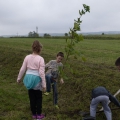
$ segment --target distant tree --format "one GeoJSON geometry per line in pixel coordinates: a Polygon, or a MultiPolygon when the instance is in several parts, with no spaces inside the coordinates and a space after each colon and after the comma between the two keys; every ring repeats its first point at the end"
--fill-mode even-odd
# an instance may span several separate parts
{"type": "Polygon", "coordinates": [[[68,35],[68,33],[65,33],[66,38],[68,35]]]}
{"type": "Polygon", "coordinates": [[[51,35],[46,33],[45,32],[44,37],[51,37],[51,35]]]}
{"type": "Polygon", "coordinates": [[[28,35],[28,37],[33,37],[32,32],[29,32],[28,35]]]}
{"type": "Polygon", "coordinates": [[[39,37],[39,34],[34,31],[33,32],[29,32],[28,35],[28,37],[32,37],[35,38],[39,37]]]}
{"type": "Polygon", "coordinates": [[[101,34],[104,35],[104,33],[101,34]]]}
{"type": "Polygon", "coordinates": [[[33,37],[39,37],[39,34],[34,31],[33,32],[33,37]]]}

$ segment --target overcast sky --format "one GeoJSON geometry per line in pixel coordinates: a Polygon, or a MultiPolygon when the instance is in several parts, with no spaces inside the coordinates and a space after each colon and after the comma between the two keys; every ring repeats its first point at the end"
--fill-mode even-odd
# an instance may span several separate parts
{"type": "Polygon", "coordinates": [[[74,19],[77,19],[79,16],[79,10],[83,9],[82,3],[87,5],[90,6],[90,13],[86,13],[85,15],[81,17],[82,22],[81,27],[81,32],[89,32],[110,31],[120,31],[120,0],[0,0],[0,35],[17,35],[15,34],[21,35],[25,35],[29,33],[31,31],[36,31],[36,27],[38,27],[38,33],[68,33],[69,29],[73,27],[74,19]]]}

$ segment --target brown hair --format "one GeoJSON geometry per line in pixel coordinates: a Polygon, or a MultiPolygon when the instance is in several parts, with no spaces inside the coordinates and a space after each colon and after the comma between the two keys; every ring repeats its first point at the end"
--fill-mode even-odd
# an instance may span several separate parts
{"type": "Polygon", "coordinates": [[[37,40],[35,40],[32,45],[32,48],[33,52],[37,53],[37,54],[41,52],[42,48],[42,44],[37,40]]]}
{"type": "Polygon", "coordinates": [[[60,56],[64,58],[64,56],[63,52],[59,52],[58,54],[57,52],[57,57],[60,56]]]}

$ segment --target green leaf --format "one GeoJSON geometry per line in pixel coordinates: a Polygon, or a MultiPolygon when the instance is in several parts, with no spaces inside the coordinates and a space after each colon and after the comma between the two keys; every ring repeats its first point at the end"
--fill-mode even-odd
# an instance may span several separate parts
{"type": "Polygon", "coordinates": [[[82,16],[82,11],[79,10],[79,15],[82,16]]]}
{"type": "Polygon", "coordinates": [[[82,15],[86,13],[84,12],[86,11],[82,10],[82,15]]]}
{"type": "Polygon", "coordinates": [[[83,4],[83,6],[86,12],[90,12],[90,7],[85,4],[83,4]]]}

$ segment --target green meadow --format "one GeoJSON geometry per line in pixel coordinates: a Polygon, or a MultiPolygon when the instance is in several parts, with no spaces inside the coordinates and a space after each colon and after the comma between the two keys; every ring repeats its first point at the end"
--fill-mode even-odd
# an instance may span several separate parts
{"type": "MultiPolygon", "coordinates": [[[[71,55],[67,63],[71,66],[72,70],[66,65],[64,69],[66,76],[64,79],[65,83],[61,85],[58,80],[58,103],[61,109],[56,109],[53,105],[52,93],[48,96],[43,96],[43,113],[46,113],[46,118],[43,120],[82,120],[81,114],[80,116],[78,111],[89,111],[90,102],[91,98],[91,90],[95,87],[99,86],[103,86],[107,88],[113,95],[120,88],[120,73],[117,69],[115,65],[115,61],[120,55],[120,39],[105,39],[101,39],[97,38],[91,39],[85,39],[78,44],[77,44],[75,49],[80,52],[80,56],[76,59],[71,55]],[[85,62],[80,58],[84,56],[86,58],[85,62]]],[[[40,56],[44,57],[46,63],[51,60],[56,58],[56,53],[60,51],[64,52],[65,43],[65,39],[58,39],[36,38],[0,38],[0,120],[31,120],[31,114],[27,90],[23,84],[24,83],[17,84],[16,79],[21,66],[25,56],[32,53],[31,46],[33,41],[37,39],[43,44],[43,49],[40,56]]],[[[113,120],[120,120],[120,109],[112,110],[113,120]]],[[[103,112],[97,114],[97,120],[106,120],[105,116],[103,112]]],[[[118,107],[111,103],[109,104],[111,109],[118,107]]],[[[118,94],[117,97],[120,102],[120,94],[118,94]]],[[[98,105],[98,111],[101,107],[101,105],[98,105]]],[[[113,36],[109,36],[108,38],[113,38],[113,36]]],[[[65,62],[63,59],[63,64],[65,62]]]]}

